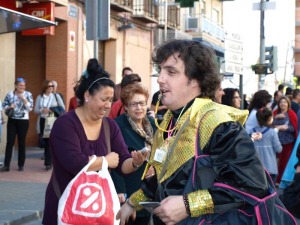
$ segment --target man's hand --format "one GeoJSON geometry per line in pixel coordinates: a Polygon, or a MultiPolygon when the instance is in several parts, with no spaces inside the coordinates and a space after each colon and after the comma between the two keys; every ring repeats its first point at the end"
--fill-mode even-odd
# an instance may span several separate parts
{"type": "Polygon", "coordinates": [[[160,206],[156,207],[153,211],[155,215],[159,217],[166,225],[174,225],[186,218],[188,215],[186,212],[185,206],[183,200],[183,196],[170,196],[160,202],[160,206]]]}
{"type": "Polygon", "coordinates": [[[120,204],[124,203],[126,199],[125,196],[125,194],[123,193],[119,193],[118,196],[120,204]]]}
{"type": "Polygon", "coordinates": [[[121,208],[119,212],[118,213],[116,218],[119,219],[120,219],[120,225],[125,225],[125,223],[127,223],[130,217],[134,220],[135,220],[136,216],[136,211],[131,206],[130,207],[128,203],[124,203],[121,208]]]}

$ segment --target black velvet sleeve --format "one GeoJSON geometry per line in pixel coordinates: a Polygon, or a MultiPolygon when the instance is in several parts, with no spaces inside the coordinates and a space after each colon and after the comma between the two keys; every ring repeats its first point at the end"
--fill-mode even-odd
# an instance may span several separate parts
{"type": "MultiPolygon", "coordinates": [[[[207,144],[203,150],[203,153],[211,156],[214,171],[216,175],[215,182],[219,182],[224,183],[260,198],[266,196],[268,185],[263,167],[256,154],[255,147],[252,140],[244,129],[239,123],[229,122],[220,125],[216,128],[207,144]]],[[[159,201],[171,195],[182,195],[187,183],[192,173],[194,157],[192,158],[183,165],[171,176],[158,186],[156,177],[143,181],[141,187],[145,194],[152,199],[154,198],[159,201]]],[[[241,199],[237,199],[224,189],[210,187],[208,190],[212,197],[215,207],[216,212],[225,205],[233,203],[238,203],[242,201],[241,199]]]]}
{"type": "MultiPolygon", "coordinates": [[[[222,124],[216,128],[213,134],[203,152],[212,156],[214,171],[217,173],[216,181],[230,185],[240,190],[248,193],[260,198],[266,196],[268,186],[264,169],[256,154],[254,143],[242,126],[238,123],[230,122],[222,124]]],[[[213,201],[215,205],[225,204],[234,201],[232,197],[224,191],[216,190],[213,187],[208,190],[212,196],[213,201]]]]}

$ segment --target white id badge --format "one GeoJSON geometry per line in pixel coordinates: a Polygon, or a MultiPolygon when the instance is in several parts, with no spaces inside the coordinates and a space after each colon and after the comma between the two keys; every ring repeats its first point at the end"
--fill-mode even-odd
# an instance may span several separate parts
{"type": "Polygon", "coordinates": [[[156,149],[154,157],[154,161],[161,163],[162,163],[165,158],[166,154],[166,152],[158,148],[159,149],[156,149]]]}

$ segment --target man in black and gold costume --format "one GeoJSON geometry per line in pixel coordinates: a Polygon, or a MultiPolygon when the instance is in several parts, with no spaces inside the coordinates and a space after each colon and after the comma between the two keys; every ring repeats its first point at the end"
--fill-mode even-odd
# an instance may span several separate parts
{"type": "Polygon", "coordinates": [[[256,156],[254,144],[242,126],[248,115],[248,111],[239,110],[213,102],[215,92],[220,85],[220,80],[215,59],[215,52],[201,42],[185,40],[174,40],[163,44],[156,49],[153,56],[154,64],[158,66],[159,72],[158,82],[160,87],[161,101],[169,109],[165,115],[162,123],[158,125],[158,129],[155,135],[150,157],[149,164],[154,166],[155,174],[152,178],[144,179],[141,188],[131,196],[121,210],[121,224],[125,224],[125,222],[135,209],[140,209],[139,202],[146,201],[160,201],[160,206],[154,209],[154,225],[166,224],[170,225],[177,224],[189,217],[195,218],[205,214],[211,214],[222,210],[218,209],[240,201],[236,198],[231,196],[226,190],[221,190],[213,187],[198,190],[184,194],[184,190],[188,182],[193,169],[195,154],[195,148],[201,148],[204,155],[210,155],[213,162],[214,180],[221,183],[228,184],[240,190],[256,196],[260,198],[266,196],[268,185],[263,167],[256,156]]]}

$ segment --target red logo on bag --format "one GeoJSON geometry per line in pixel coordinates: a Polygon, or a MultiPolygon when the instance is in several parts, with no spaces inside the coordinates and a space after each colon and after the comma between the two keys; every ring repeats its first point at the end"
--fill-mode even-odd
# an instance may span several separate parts
{"type": "Polygon", "coordinates": [[[76,225],[89,224],[103,224],[110,225],[114,224],[114,220],[115,216],[113,210],[113,202],[108,181],[106,178],[99,177],[99,174],[90,174],[82,173],[76,180],[73,184],[66,202],[62,218],[62,220],[64,223],[76,225]]]}
{"type": "Polygon", "coordinates": [[[104,212],[106,207],[106,203],[102,187],[97,184],[83,184],[83,185],[78,186],[77,191],[73,205],[72,210],[74,214],[85,215],[89,214],[91,217],[94,216],[99,216],[103,215],[104,212]]]}

